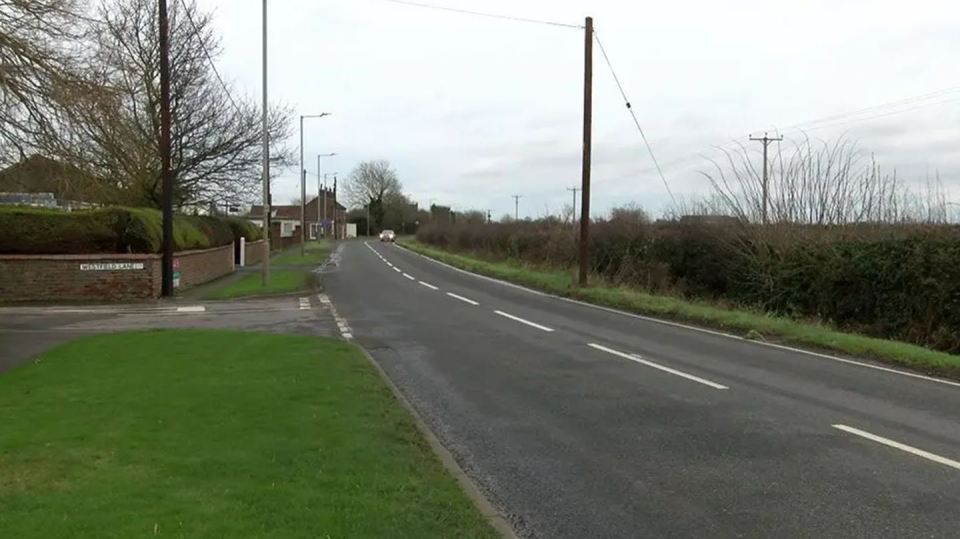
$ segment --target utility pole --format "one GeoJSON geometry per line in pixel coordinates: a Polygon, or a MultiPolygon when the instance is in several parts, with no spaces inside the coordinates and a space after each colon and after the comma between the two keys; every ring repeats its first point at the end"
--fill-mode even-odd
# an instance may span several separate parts
{"type": "Polygon", "coordinates": [[[590,212],[590,200],[592,129],[592,89],[593,67],[593,17],[586,17],[585,24],[584,94],[583,125],[582,182],[582,201],[579,246],[579,287],[587,286],[587,278],[590,212]]]}
{"type": "Polygon", "coordinates": [[[335,172],[334,177],[333,193],[334,205],[333,228],[333,235],[335,240],[338,239],[338,217],[337,206],[338,202],[337,195],[337,175],[335,172]]]}
{"type": "Polygon", "coordinates": [[[268,49],[267,0],[263,0],[262,6],[262,127],[263,187],[263,218],[264,240],[262,262],[262,286],[268,286],[270,279],[270,256],[271,252],[270,239],[270,216],[271,212],[269,150],[268,113],[268,49]]]}
{"type": "Polygon", "coordinates": [[[574,228],[576,228],[576,214],[577,216],[576,207],[577,194],[582,188],[572,187],[574,188],[567,188],[567,190],[572,192],[573,195],[572,212],[573,210],[572,221],[574,224],[574,228]]]}
{"type": "Polygon", "coordinates": [[[306,230],[306,184],[306,171],[304,167],[304,149],[303,145],[304,139],[304,131],[303,133],[304,120],[310,118],[322,118],[329,115],[329,113],[323,113],[312,115],[301,115],[299,124],[300,136],[300,159],[301,183],[301,256],[305,256],[306,230]]]}
{"type": "Polygon", "coordinates": [[[768,224],[768,202],[769,198],[768,181],[768,147],[771,142],[784,140],[782,136],[774,138],[768,137],[766,132],[763,137],[750,137],[750,141],[758,141],[762,143],[763,147],[763,163],[762,186],[762,222],[764,225],[768,224]]]}
{"type": "Polygon", "coordinates": [[[490,209],[488,209],[487,212],[487,222],[489,225],[492,221],[492,213],[490,209]]]}
{"type": "Polygon", "coordinates": [[[320,230],[326,231],[326,227],[323,222],[327,220],[327,177],[323,172],[322,154],[317,156],[317,241],[320,241],[320,230]]]}
{"type": "Polygon", "coordinates": [[[515,201],[515,220],[518,221],[519,219],[519,199],[522,198],[522,195],[512,195],[512,199],[513,197],[515,201]]]}
{"type": "Polygon", "coordinates": [[[160,145],[162,200],[162,266],[161,293],[164,298],[174,296],[173,261],[173,181],[171,167],[171,134],[170,89],[169,32],[169,25],[166,0],[159,0],[158,32],[159,36],[160,74],[161,93],[160,100],[160,145]]]}
{"type": "Polygon", "coordinates": [[[372,201],[369,201],[367,205],[367,209],[366,230],[367,228],[366,235],[369,237],[371,234],[371,222],[370,224],[371,216],[371,207],[372,201]]]}

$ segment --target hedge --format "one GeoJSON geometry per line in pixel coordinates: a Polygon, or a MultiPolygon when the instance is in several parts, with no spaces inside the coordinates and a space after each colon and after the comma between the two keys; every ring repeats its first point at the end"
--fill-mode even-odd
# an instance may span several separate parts
{"type": "MultiPolygon", "coordinates": [[[[952,226],[869,225],[838,228],[790,226],[763,227],[722,224],[642,223],[599,221],[591,229],[590,272],[609,284],[633,286],[653,293],[665,293],[689,299],[719,300],[723,303],[760,309],[775,315],[819,320],[840,329],[908,342],[951,353],[960,353],[960,228],[952,226]]],[[[569,268],[577,263],[576,237],[571,226],[547,222],[422,227],[416,236],[421,242],[443,248],[548,267],[569,268]]]]}
{"type": "MultiPolygon", "coordinates": [[[[156,209],[115,207],[71,212],[21,207],[0,207],[0,254],[88,254],[111,253],[160,253],[162,245],[162,214],[156,209]]],[[[173,242],[175,251],[202,249],[231,244],[241,235],[251,241],[261,240],[262,234],[256,225],[233,218],[175,215],[173,242]]]]}

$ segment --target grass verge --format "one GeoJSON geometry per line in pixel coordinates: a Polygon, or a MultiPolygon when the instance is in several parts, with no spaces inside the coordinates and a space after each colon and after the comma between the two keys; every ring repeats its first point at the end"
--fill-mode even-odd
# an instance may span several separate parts
{"type": "Polygon", "coordinates": [[[221,288],[215,289],[204,295],[203,299],[217,300],[256,296],[273,295],[291,293],[310,288],[310,274],[303,271],[295,270],[277,270],[271,272],[270,282],[269,286],[263,286],[260,273],[247,273],[237,280],[221,288]]]}
{"type": "Polygon", "coordinates": [[[653,295],[635,289],[602,285],[579,288],[575,286],[572,272],[567,270],[533,268],[508,262],[483,260],[475,257],[450,252],[410,240],[402,240],[401,245],[419,253],[459,268],[534,288],[558,295],[633,312],[686,322],[750,336],[757,334],[770,341],[835,352],[889,363],[925,373],[960,379],[960,357],[906,343],[841,332],[824,325],[813,324],[751,311],[728,309],[702,302],[689,301],[673,297],[653,295]]]}
{"type": "Polygon", "coordinates": [[[333,242],[326,240],[308,242],[304,248],[304,253],[302,256],[299,245],[289,249],[281,253],[272,259],[272,264],[279,266],[319,265],[325,261],[333,247],[333,242]]]}
{"type": "Polygon", "coordinates": [[[40,359],[0,376],[0,537],[24,539],[55,537],[495,537],[494,532],[435,458],[408,415],[361,353],[349,344],[326,339],[254,333],[185,330],[114,334],[83,338],[49,352],[40,359]]]}

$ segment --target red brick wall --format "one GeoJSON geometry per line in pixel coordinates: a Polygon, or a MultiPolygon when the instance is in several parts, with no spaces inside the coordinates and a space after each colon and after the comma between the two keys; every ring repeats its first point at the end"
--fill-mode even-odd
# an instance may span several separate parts
{"type": "Polygon", "coordinates": [[[261,262],[263,258],[264,240],[253,242],[248,242],[245,247],[245,264],[249,266],[257,264],[261,262]]]}
{"type": "MultiPolygon", "coordinates": [[[[161,260],[159,255],[116,255],[0,255],[0,303],[76,301],[121,301],[150,299],[159,297],[161,288],[161,260]],[[103,268],[103,264],[134,264],[122,269],[103,268]]],[[[212,249],[175,253],[181,275],[180,290],[203,283],[234,271],[232,245],[212,249]]]]}
{"type": "MultiPolygon", "coordinates": [[[[179,252],[175,254],[175,270],[181,273],[179,289],[184,289],[205,283],[234,271],[234,246],[232,245],[203,250],[179,252]]],[[[158,297],[160,292],[159,287],[156,291],[158,297]]],[[[158,260],[157,272],[160,271],[158,260]]]]}
{"type": "Polygon", "coordinates": [[[116,301],[153,298],[160,287],[160,264],[158,255],[0,255],[0,302],[36,302],[89,300],[116,301]],[[107,270],[81,270],[81,266],[92,264],[141,264],[143,269],[107,270]]]}

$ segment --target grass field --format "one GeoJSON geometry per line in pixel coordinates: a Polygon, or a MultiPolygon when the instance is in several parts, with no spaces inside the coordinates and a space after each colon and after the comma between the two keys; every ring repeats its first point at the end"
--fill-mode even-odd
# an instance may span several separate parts
{"type": "Polygon", "coordinates": [[[673,297],[652,295],[636,289],[609,286],[594,279],[594,285],[584,288],[575,287],[573,270],[534,268],[504,261],[491,261],[439,249],[409,240],[404,240],[400,244],[415,251],[459,268],[549,292],[558,295],[633,312],[698,324],[745,335],[757,336],[773,342],[798,345],[872,359],[907,367],[918,371],[960,379],[960,357],[906,343],[841,332],[824,325],[802,322],[751,311],[729,309],[707,303],[688,301],[673,297]]]}
{"type": "Polygon", "coordinates": [[[161,331],[85,337],[45,354],[41,359],[0,376],[0,538],[275,537],[495,537],[494,533],[425,444],[411,419],[360,352],[344,342],[315,338],[221,331],[161,331]]]}

